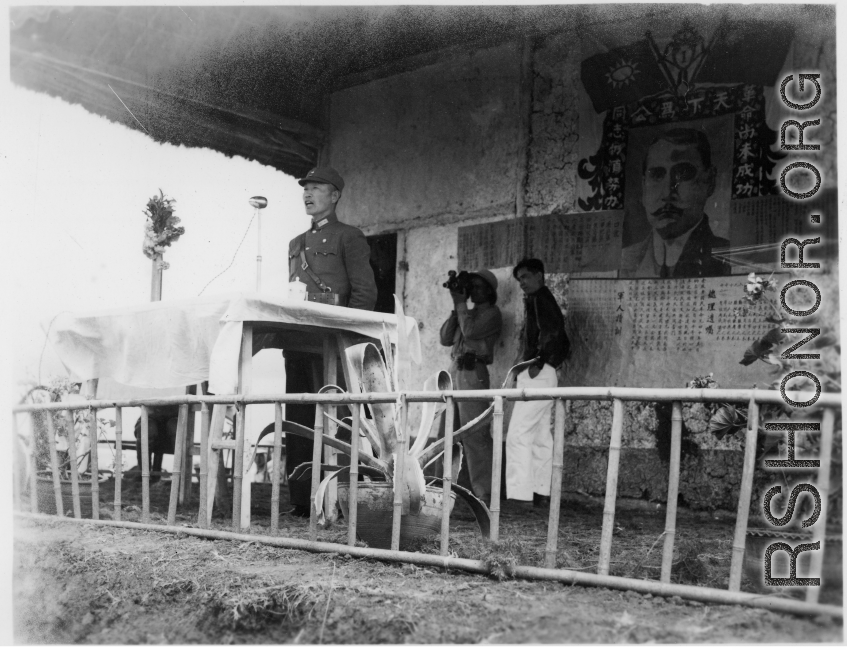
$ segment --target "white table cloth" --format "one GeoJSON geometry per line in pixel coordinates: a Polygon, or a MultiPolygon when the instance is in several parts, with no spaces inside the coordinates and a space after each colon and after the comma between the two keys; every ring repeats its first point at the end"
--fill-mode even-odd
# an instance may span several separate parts
{"type": "MultiPolygon", "coordinates": [[[[109,378],[121,384],[142,388],[160,388],[183,387],[208,380],[210,392],[217,394],[235,394],[238,386],[238,369],[243,323],[277,323],[345,331],[377,339],[387,330],[393,343],[397,340],[396,317],[392,314],[351,309],[303,301],[293,302],[255,293],[238,293],[149,303],[137,306],[80,313],[61,313],[44,328],[61,361],[80,380],[109,378]]],[[[421,359],[420,339],[416,319],[406,316],[405,320],[411,357],[418,364],[421,359]]]]}

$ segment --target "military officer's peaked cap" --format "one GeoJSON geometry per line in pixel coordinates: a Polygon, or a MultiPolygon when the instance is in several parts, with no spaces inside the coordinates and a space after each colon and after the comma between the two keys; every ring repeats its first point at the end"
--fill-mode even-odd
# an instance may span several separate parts
{"type": "Polygon", "coordinates": [[[301,178],[298,182],[303,187],[307,182],[328,183],[336,187],[339,191],[343,190],[344,182],[339,173],[334,169],[330,167],[317,167],[310,170],[305,177],[301,178]]]}

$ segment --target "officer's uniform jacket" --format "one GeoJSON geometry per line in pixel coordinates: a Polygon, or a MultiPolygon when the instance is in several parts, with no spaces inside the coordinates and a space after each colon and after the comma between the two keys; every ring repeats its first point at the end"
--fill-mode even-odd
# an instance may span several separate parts
{"type": "Polygon", "coordinates": [[[308,293],[321,293],[321,289],[302,267],[301,248],[305,254],[306,260],[311,269],[332,292],[342,295],[341,305],[357,309],[372,310],[376,304],[377,289],[370,263],[370,248],[364,235],[358,228],[339,222],[336,215],[330,215],[313,224],[311,229],[291,240],[289,244],[289,281],[298,280],[306,284],[308,293]]]}

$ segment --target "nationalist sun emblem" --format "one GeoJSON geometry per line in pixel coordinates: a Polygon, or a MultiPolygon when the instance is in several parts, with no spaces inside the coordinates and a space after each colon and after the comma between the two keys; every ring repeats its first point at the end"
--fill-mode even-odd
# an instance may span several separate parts
{"type": "Polygon", "coordinates": [[[638,63],[630,59],[620,58],[605,74],[608,83],[615,89],[622,87],[634,82],[635,76],[639,74],[638,63]]]}

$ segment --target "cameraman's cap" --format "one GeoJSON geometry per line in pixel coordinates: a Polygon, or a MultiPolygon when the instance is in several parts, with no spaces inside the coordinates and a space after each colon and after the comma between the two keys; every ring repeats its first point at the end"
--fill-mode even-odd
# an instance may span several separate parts
{"type": "Polygon", "coordinates": [[[334,169],[330,167],[317,167],[310,170],[298,183],[303,186],[308,182],[327,183],[332,185],[340,191],[343,190],[344,182],[339,173],[334,169]]]}
{"type": "Polygon", "coordinates": [[[498,286],[498,282],[496,277],[490,270],[484,269],[482,270],[474,271],[469,275],[480,277],[490,285],[492,289],[496,291],[498,286]]]}

